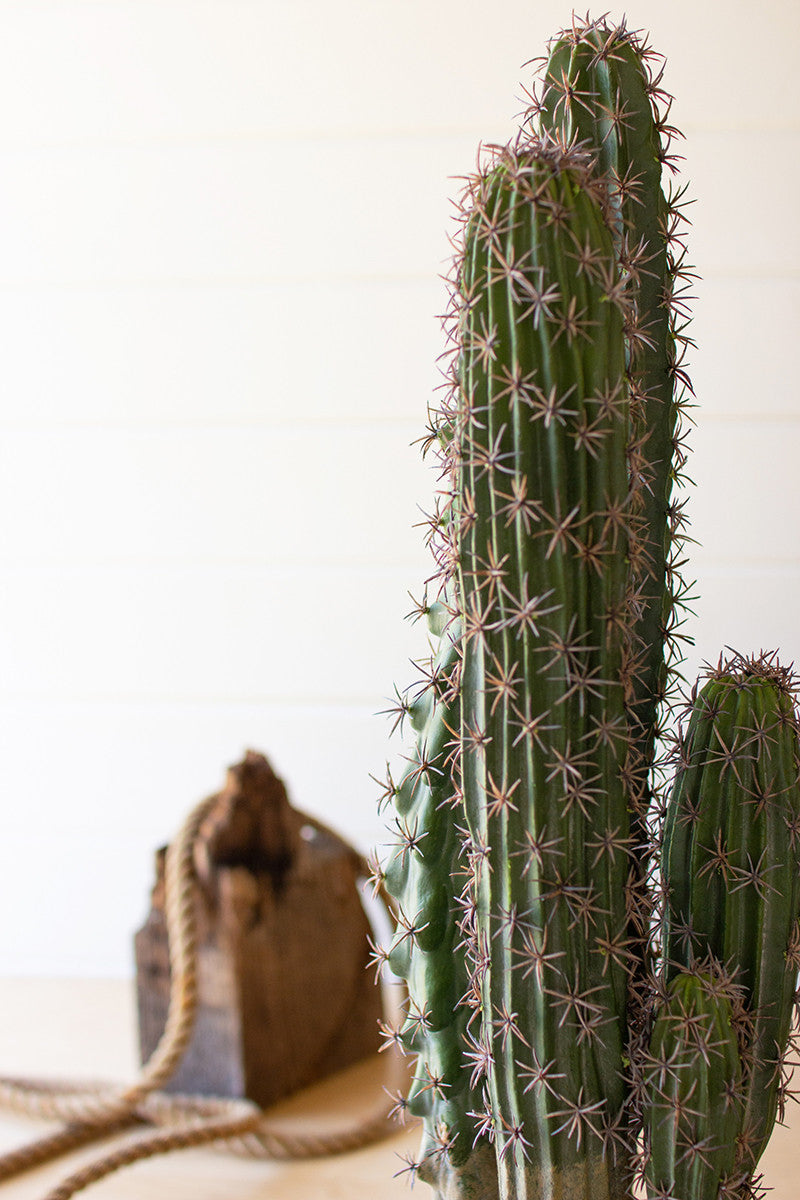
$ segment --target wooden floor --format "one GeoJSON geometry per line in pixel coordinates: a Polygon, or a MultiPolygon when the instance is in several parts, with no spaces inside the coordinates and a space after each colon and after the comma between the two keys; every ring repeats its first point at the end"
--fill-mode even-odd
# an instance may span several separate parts
{"type": "MultiPolygon", "coordinates": [[[[310,1162],[282,1164],[243,1158],[221,1150],[204,1149],[179,1152],[135,1165],[93,1186],[86,1194],[101,1200],[261,1200],[386,1200],[409,1195],[407,1178],[395,1174],[404,1166],[401,1155],[417,1151],[418,1131],[409,1127],[386,1140],[358,1152],[310,1162]]],[[[59,1077],[129,1081],[135,1072],[133,993],[130,985],[121,981],[0,980],[0,1075],[59,1077]]],[[[369,1110],[380,1097],[384,1060],[375,1058],[286,1103],[279,1109],[285,1122],[309,1128],[339,1126],[369,1110]]],[[[793,1105],[787,1126],[777,1129],[761,1164],[771,1200],[794,1200],[800,1196],[800,1111],[793,1105]]],[[[42,1200],[58,1180],[98,1153],[96,1149],[80,1152],[5,1183],[0,1189],[0,1200],[42,1200]]],[[[19,1145],[43,1132],[48,1126],[0,1113],[0,1151],[19,1145]]],[[[430,1190],[419,1183],[413,1192],[423,1200],[430,1190]]]]}
{"type": "MultiPolygon", "coordinates": [[[[404,1177],[393,1177],[404,1165],[399,1155],[415,1151],[419,1138],[415,1128],[406,1128],[389,1139],[354,1153],[311,1161],[285,1164],[247,1158],[217,1149],[185,1150],[134,1165],[96,1184],[85,1193],[100,1200],[140,1200],[144,1196],[172,1200],[372,1200],[409,1196],[404,1177]]],[[[129,1082],[135,1076],[135,1025],[132,985],[119,981],[34,980],[0,979],[0,1075],[129,1082]]],[[[383,1099],[385,1060],[376,1057],[275,1108],[288,1128],[338,1129],[370,1110],[383,1099]]],[[[96,1146],[27,1173],[0,1186],[1,1200],[39,1200],[77,1166],[99,1155],[96,1146]]],[[[0,1113],[0,1151],[21,1145],[53,1127],[0,1113]]],[[[427,1190],[418,1185],[415,1196],[427,1190]]]]}

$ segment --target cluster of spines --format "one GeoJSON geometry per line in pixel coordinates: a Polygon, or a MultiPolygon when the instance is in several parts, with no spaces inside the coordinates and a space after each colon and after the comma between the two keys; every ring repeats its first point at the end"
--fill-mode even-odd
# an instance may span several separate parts
{"type": "Polygon", "coordinates": [[[673,979],[702,961],[713,961],[741,995],[740,1044],[742,1073],[735,1170],[725,1192],[745,1196],[756,1191],[752,1176],[787,1097],[800,946],[800,753],[796,704],[797,682],[792,670],[779,665],[774,654],[755,657],[731,656],[709,669],[690,697],[681,738],[675,751],[675,780],[667,811],[662,851],[663,903],[662,928],[665,979],[673,979]]]}

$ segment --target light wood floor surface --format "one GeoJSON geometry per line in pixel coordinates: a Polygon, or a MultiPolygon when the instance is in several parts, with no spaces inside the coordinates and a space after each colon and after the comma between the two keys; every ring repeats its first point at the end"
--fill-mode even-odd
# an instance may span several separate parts
{"type": "MultiPolygon", "coordinates": [[[[287,1164],[253,1160],[215,1149],[183,1151],[137,1164],[93,1186],[84,1195],[101,1200],[297,1200],[391,1200],[410,1195],[405,1176],[395,1174],[403,1168],[402,1155],[415,1153],[420,1135],[412,1126],[362,1151],[320,1160],[287,1164]]],[[[135,1025],[132,984],[122,981],[0,979],[0,1075],[112,1080],[126,1082],[135,1076],[135,1025]]],[[[369,1110],[379,1097],[385,1067],[382,1059],[376,1057],[280,1106],[285,1121],[314,1128],[323,1123],[329,1128],[369,1110]]],[[[800,1200],[800,1114],[793,1104],[785,1127],[777,1128],[761,1164],[771,1200],[800,1200]]],[[[99,1153],[95,1146],[0,1185],[0,1200],[42,1200],[52,1186],[78,1166],[99,1153]]],[[[0,1150],[19,1145],[45,1131],[47,1126],[0,1112],[0,1150]]],[[[422,1200],[433,1193],[418,1183],[412,1194],[422,1200]]]]}

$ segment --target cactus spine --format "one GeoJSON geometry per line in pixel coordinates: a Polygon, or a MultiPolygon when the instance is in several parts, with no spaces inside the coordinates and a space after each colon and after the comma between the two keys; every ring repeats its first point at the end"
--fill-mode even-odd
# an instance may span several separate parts
{"type": "Polygon", "coordinates": [[[653,1200],[747,1200],[755,1193],[754,1168],[779,1109],[798,958],[800,795],[793,682],[772,660],[737,660],[721,669],[698,696],[668,806],[656,756],[680,655],[682,514],[673,490],[685,460],[679,418],[685,394],[682,281],[688,277],[679,236],[680,196],[665,196],[660,183],[671,131],[658,110],[663,96],[648,47],[626,29],[579,22],[552,44],[540,94],[516,143],[496,150],[467,187],[453,293],[449,396],[430,428],[448,483],[430,526],[450,631],[421,705],[401,703],[419,730],[413,767],[394,797],[399,819],[432,833],[427,857],[402,829],[386,873],[404,914],[388,959],[410,984],[410,1017],[397,1039],[419,1057],[408,1106],[426,1119],[422,1157],[409,1168],[434,1184],[440,1199],[627,1200],[640,1180],[653,1200]],[[437,991],[460,1000],[443,1025],[420,1017],[437,991]],[[440,717],[451,735],[446,744],[433,730],[440,717]]]}

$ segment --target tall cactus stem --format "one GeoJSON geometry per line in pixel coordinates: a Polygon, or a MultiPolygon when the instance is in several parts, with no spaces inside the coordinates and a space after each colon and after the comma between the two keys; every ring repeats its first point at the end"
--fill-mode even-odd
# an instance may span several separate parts
{"type": "Polygon", "coordinates": [[[675,131],[666,123],[670,100],[663,91],[658,70],[661,61],[637,34],[622,25],[610,27],[605,19],[578,21],[551,42],[539,94],[529,119],[565,144],[579,144],[591,154],[596,174],[607,186],[615,246],[631,303],[626,335],[632,430],[629,458],[637,536],[631,550],[630,602],[632,607],[629,716],[635,733],[644,807],[648,801],[648,777],[655,758],[660,706],[679,667],[682,586],[676,567],[681,545],[681,507],[674,491],[684,460],[679,414],[689,382],[680,362],[686,345],[681,284],[692,277],[684,262],[685,252],[678,234],[681,222],[680,197],[668,196],[662,185],[663,166],[672,164],[670,143],[675,131]]]}
{"type": "Polygon", "coordinates": [[[464,803],[475,853],[476,942],[472,954],[492,1056],[486,1121],[495,1138],[503,1197],[613,1196],[620,1190],[616,1137],[625,1103],[629,811],[624,776],[628,749],[622,671],[626,577],[628,408],[622,331],[625,313],[611,237],[584,159],[548,143],[525,143],[503,150],[472,183],[460,277],[462,308],[459,384],[456,398],[459,588],[464,617],[460,772],[464,803]]]}

